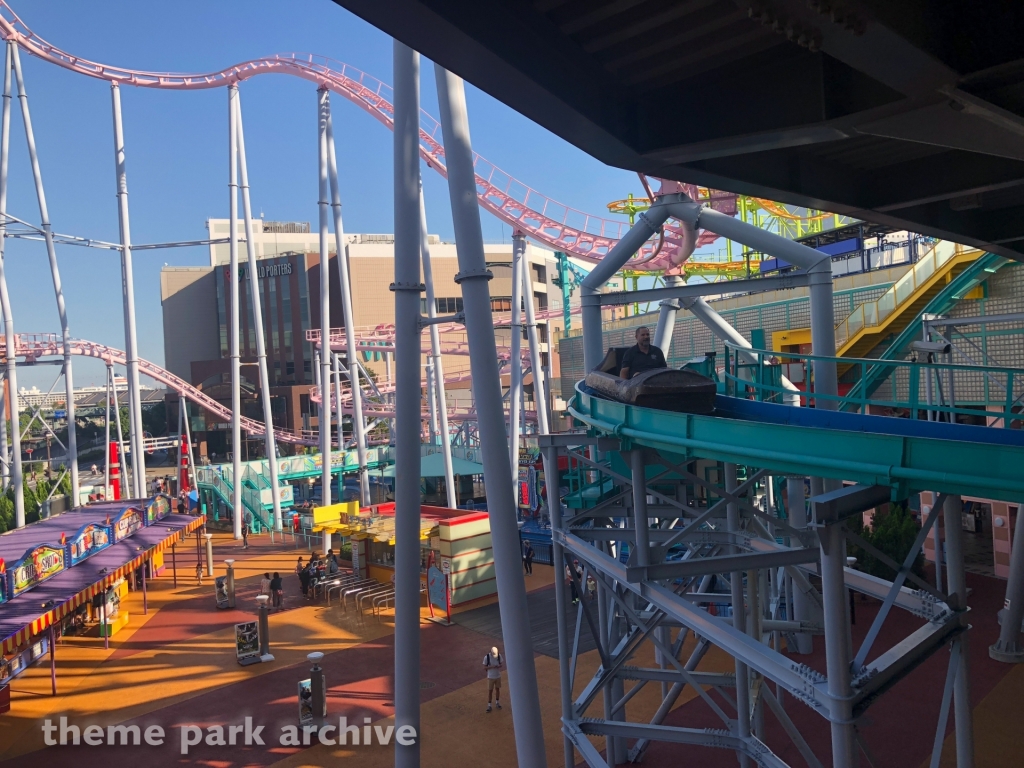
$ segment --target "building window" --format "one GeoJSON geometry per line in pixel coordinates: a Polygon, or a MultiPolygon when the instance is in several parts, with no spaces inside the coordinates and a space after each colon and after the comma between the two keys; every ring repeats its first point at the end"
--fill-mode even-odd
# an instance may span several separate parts
{"type": "Polygon", "coordinates": [[[441,314],[452,314],[463,311],[463,301],[462,297],[435,297],[436,311],[441,314]]]}
{"type": "Polygon", "coordinates": [[[295,365],[293,361],[286,361],[286,375],[290,376],[295,374],[295,365]]]}
{"type": "Polygon", "coordinates": [[[305,373],[312,373],[312,363],[309,359],[303,360],[303,368],[305,373]]]}
{"type": "Polygon", "coordinates": [[[537,309],[540,311],[546,311],[548,308],[548,298],[546,293],[536,293],[535,291],[534,296],[536,303],[537,309]]]}
{"type": "Polygon", "coordinates": [[[544,265],[540,264],[531,264],[532,268],[535,274],[534,281],[542,283],[546,283],[546,269],[544,265]]]}
{"type": "Polygon", "coordinates": [[[492,312],[510,312],[512,308],[512,302],[511,297],[491,297],[491,308],[492,312]]]}

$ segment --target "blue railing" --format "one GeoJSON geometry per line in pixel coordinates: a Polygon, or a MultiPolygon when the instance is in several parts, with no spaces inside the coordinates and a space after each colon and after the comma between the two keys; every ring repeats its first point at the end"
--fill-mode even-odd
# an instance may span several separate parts
{"type": "Polygon", "coordinates": [[[841,409],[866,413],[868,406],[904,412],[912,419],[923,418],[934,421],[953,421],[955,416],[987,417],[993,425],[1011,429],[1016,421],[1024,425],[1024,369],[986,366],[969,366],[909,361],[839,358],[738,348],[727,342],[725,346],[724,367],[725,391],[730,396],[767,402],[783,403],[783,394],[794,394],[782,386],[784,371],[788,366],[801,365],[806,373],[801,399],[805,405],[824,400],[836,401],[841,409]],[[814,392],[813,365],[815,361],[831,362],[845,369],[843,384],[853,384],[847,394],[827,395],[814,392]],[[1003,393],[999,400],[956,402],[955,391],[968,389],[1003,393]],[[861,382],[868,378],[878,380],[870,397],[863,396],[861,382]]]}

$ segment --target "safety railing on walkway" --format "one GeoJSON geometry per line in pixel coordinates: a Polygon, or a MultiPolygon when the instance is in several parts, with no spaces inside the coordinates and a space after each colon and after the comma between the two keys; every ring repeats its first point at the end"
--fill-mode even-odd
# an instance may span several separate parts
{"type": "Polygon", "coordinates": [[[953,421],[955,416],[985,418],[985,425],[1012,428],[1024,425],[1024,369],[987,366],[972,366],[913,361],[839,358],[751,349],[742,350],[755,361],[745,361],[733,344],[726,344],[724,359],[724,378],[726,395],[782,404],[785,391],[780,380],[786,367],[801,365],[806,373],[801,404],[806,405],[825,400],[836,401],[843,410],[867,413],[869,405],[874,409],[887,409],[891,414],[935,421],[953,421]],[[848,368],[839,387],[849,391],[836,395],[827,395],[814,392],[813,361],[841,362],[848,368]],[[861,382],[869,376],[877,377],[881,382],[870,397],[863,396],[861,382]],[[989,393],[987,399],[956,401],[957,390],[989,393]]]}
{"type": "Polygon", "coordinates": [[[836,328],[835,344],[838,351],[865,329],[883,326],[885,322],[895,311],[914,299],[922,288],[929,284],[933,277],[956,256],[969,250],[960,245],[946,241],[938,241],[927,254],[918,260],[914,266],[877,300],[862,304],[842,322],[836,328]]]}

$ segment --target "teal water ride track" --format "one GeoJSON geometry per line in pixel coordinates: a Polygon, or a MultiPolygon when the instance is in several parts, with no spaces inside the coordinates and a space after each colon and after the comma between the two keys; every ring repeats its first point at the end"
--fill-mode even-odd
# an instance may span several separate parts
{"type": "Polygon", "coordinates": [[[577,384],[575,398],[569,403],[569,414],[595,432],[614,436],[688,460],[702,458],[768,468],[780,474],[824,477],[892,487],[894,501],[919,491],[935,491],[1017,502],[1024,498],[1024,431],[997,429],[793,407],[718,395],[714,415],[705,416],[642,408],[611,401],[586,392],[581,384],[577,384]]]}

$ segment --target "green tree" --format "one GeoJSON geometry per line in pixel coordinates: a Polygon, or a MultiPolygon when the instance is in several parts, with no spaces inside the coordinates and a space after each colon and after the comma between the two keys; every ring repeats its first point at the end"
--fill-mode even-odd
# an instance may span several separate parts
{"type": "MultiPolygon", "coordinates": [[[[877,512],[869,529],[860,530],[860,535],[873,546],[899,564],[905,560],[920,530],[920,525],[911,515],[906,506],[901,504],[890,504],[887,512],[877,512]]],[[[867,551],[857,546],[850,546],[849,554],[857,558],[856,568],[883,579],[892,580],[896,575],[892,568],[867,551]]],[[[924,578],[924,556],[919,552],[912,566],[913,574],[924,578]]]]}

